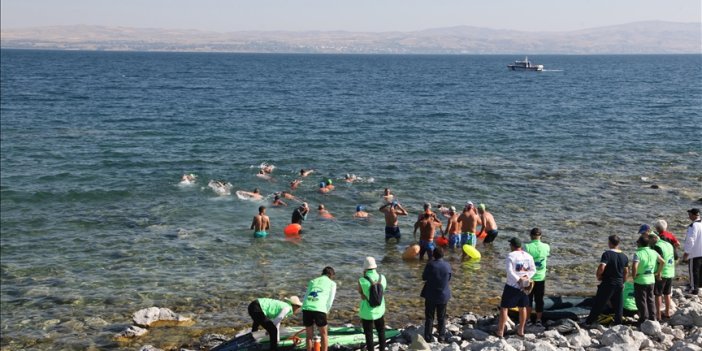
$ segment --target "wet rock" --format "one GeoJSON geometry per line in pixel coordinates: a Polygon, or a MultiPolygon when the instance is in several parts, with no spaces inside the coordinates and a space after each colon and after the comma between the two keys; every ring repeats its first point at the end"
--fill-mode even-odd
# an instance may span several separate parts
{"type": "Polygon", "coordinates": [[[141,351],[163,351],[162,349],[154,347],[155,346],[149,345],[144,345],[138,350],[141,351]]]}
{"type": "Polygon", "coordinates": [[[641,324],[639,328],[641,332],[650,337],[655,337],[657,340],[662,334],[662,329],[660,324],[658,321],[646,320],[645,322],[641,324]]]}
{"type": "Polygon", "coordinates": [[[547,329],[543,326],[531,324],[525,327],[525,332],[528,333],[538,334],[542,333],[547,329]]]}
{"type": "Polygon", "coordinates": [[[200,337],[199,342],[201,346],[207,349],[211,349],[231,339],[226,336],[221,334],[206,334],[200,337]]]}
{"type": "Polygon", "coordinates": [[[550,339],[546,341],[551,342],[551,343],[560,347],[568,347],[568,340],[556,330],[548,330],[543,333],[543,334],[545,338],[550,339]]]}
{"type": "Polygon", "coordinates": [[[478,329],[464,329],[464,330],[462,334],[462,338],[466,340],[474,340],[483,341],[487,339],[490,335],[490,334],[478,329]]]}
{"type": "Polygon", "coordinates": [[[128,328],[121,332],[115,335],[114,338],[117,340],[126,340],[138,337],[145,335],[148,331],[147,329],[139,327],[140,326],[129,326],[128,328]]]}
{"type": "Polygon", "coordinates": [[[689,335],[685,340],[690,342],[696,345],[702,345],[702,329],[698,329],[691,331],[689,335]]]}
{"type": "Polygon", "coordinates": [[[143,327],[149,327],[153,325],[161,325],[165,324],[170,325],[189,325],[194,323],[191,318],[177,314],[167,308],[150,307],[145,309],[140,310],[134,313],[132,318],[135,325],[143,327]]]}
{"type": "Polygon", "coordinates": [[[431,348],[429,344],[424,340],[423,336],[416,334],[415,333],[412,339],[412,343],[409,345],[408,350],[415,351],[431,351],[431,348]]]}
{"type": "Polygon", "coordinates": [[[91,328],[101,328],[107,326],[109,323],[103,319],[98,317],[87,317],[84,321],[85,325],[86,325],[91,328]]]}
{"type": "Polygon", "coordinates": [[[702,349],[700,346],[682,341],[678,341],[673,344],[669,351],[701,351],[702,349]]]}
{"type": "Polygon", "coordinates": [[[646,336],[642,333],[631,329],[630,327],[622,325],[617,325],[605,331],[601,339],[601,343],[606,346],[628,345],[630,349],[638,350],[644,340],[647,340],[646,336]]]}
{"type": "Polygon", "coordinates": [[[591,338],[588,332],[579,328],[578,331],[568,336],[567,339],[571,347],[580,347],[585,348],[591,346],[591,338]]]}

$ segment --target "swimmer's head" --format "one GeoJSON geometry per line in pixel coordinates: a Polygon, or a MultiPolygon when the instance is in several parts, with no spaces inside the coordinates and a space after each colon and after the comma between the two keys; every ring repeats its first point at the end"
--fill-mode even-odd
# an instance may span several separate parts
{"type": "Polygon", "coordinates": [[[366,208],[362,205],[357,205],[356,208],[356,212],[359,212],[364,210],[366,208]]]}
{"type": "Polygon", "coordinates": [[[481,212],[487,211],[486,210],[486,205],[484,203],[480,203],[478,206],[478,210],[481,212]]]}
{"type": "Polygon", "coordinates": [[[301,204],[301,207],[306,209],[307,207],[308,209],[308,203],[304,202],[301,204]]]}
{"type": "Polygon", "coordinates": [[[318,210],[324,210],[325,208],[326,207],[322,204],[321,203],[318,207],[318,210]]]}
{"type": "Polygon", "coordinates": [[[450,206],[449,211],[452,214],[456,213],[456,208],[454,206],[450,206]]]}
{"type": "Polygon", "coordinates": [[[320,182],[319,184],[320,188],[324,188],[326,186],[325,182],[320,182]]]}
{"type": "Polygon", "coordinates": [[[423,206],[424,210],[428,210],[431,209],[432,205],[431,207],[431,203],[427,202],[425,202],[423,206]]]}
{"type": "Polygon", "coordinates": [[[280,199],[280,197],[277,193],[274,197],[274,201],[276,201],[280,199]]]}
{"type": "Polygon", "coordinates": [[[333,183],[332,184],[332,179],[328,178],[326,181],[327,186],[328,185],[332,185],[333,183]]]}
{"type": "Polygon", "coordinates": [[[259,188],[255,188],[253,191],[254,195],[255,194],[261,193],[260,192],[259,188]]]}
{"type": "Polygon", "coordinates": [[[259,209],[259,213],[264,213],[266,209],[266,207],[264,206],[260,206],[259,209]]]}
{"type": "Polygon", "coordinates": [[[471,201],[467,201],[464,208],[467,209],[471,209],[475,206],[474,205],[471,201]]]}

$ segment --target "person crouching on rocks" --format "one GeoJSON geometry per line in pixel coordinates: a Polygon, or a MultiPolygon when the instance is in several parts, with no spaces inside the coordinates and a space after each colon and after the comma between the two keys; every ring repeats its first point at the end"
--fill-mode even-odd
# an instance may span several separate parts
{"type": "Polygon", "coordinates": [[[270,341],[270,351],[276,351],[279,340],[279,332],[280,324],[283,319],[297,313],[303,304],[297,296],[292,296],[284,301],[267,298],[259,298],[250,303],[248,307],[248,312],[253,321],[252,328],[252,332],[256,332],[261,325],[268,332],[270,341]]]}

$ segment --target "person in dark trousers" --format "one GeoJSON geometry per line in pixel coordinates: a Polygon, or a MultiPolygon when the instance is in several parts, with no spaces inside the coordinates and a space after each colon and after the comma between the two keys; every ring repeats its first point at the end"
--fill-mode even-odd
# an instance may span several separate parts
{"type": "Polygon", "coordinates": [[[585,322],[586,326],[594,323],[609,301],[610,301],[615,315],[614,320],[614,324],[621,324],[623,311],[622,294],[624,282],[628,274],[628,257],[619,249],[620,239],[617,235],[609,235],[608,242],[609,249],[602,254],[596,273],[597,280],[601,282],[598,287],[591,311],[585,322]]]}
{"type": "Polygon", "coordinates": [[[443,343],[446,330],[446,313],[447,303],[451,296],[449,284],[452,274],[450,264],[443,259],[444,253],[442,247],[437,247],[433,252],[433,259],[428,261],[423,271],[422,278],[425,283],[420,295],[425,299],[425,322],[424,337],[426,341],[431,342],[434,315],[436,315],[438,326],[438,335],[437,340],[443,343]]]}
{"type": "Polygon", "coordinates": [[[637,242],[637,250],[633,257],[632,264],[632,274],[634,281],[635,299],[638,311],[639,319],[639,323],[643,323],[646,320],[657,320],[655,304],[654,287],[656,280],[661,280],[661,275],[665,262],[660,255],[649,247],[650,243],[649,235],[645,234],[640,236],[637,242]]]}
{"type": "Polygon", "coordinates": [[[690,283],[690,293],[697,295],[699,292],[699,288],[702,287],[702,219],[700,209],[697,208],[688,209],[688,217],[692,222],[688,227],[684,244],[684,249],[683,262],[688,263],[689,267],[690,283]]]}
{"type": "Polygon", "coordinates": [[[374,257],[366,257],[364,263],[363,270],[363,274],[358,281],[358,291],[361,296],[359,312],[359,316],[361,320],[366,343],[367,351],[374,351],[373,340],[373,330],[374,326],[378,335],[380,351],[385,350],[386,343],[385,336],[385,323],[384,319],[385,307],[385,302],[384,295],[378,306],[371,306],[370,300],[371,294],[371,284],[378,283],[382,286],[383,293],[386,290],[387,284],[385,277],[377,272],[377,265],[374,257]]]}
{"type": "Polygon", "coordinates": [[[284,301],[266,298],[259,298],[250,303],[248,307],[248,312],[253,321],[252,328],[252,332],[256,332],[261,325],[268,332],[270,341],[270,350],[273,351],[277,350],[277,345],[279,341],[279,330],[281,321],[285,318],[291,316],[301,309],[302,303],[297,296],[292,296],[284,301]]]}

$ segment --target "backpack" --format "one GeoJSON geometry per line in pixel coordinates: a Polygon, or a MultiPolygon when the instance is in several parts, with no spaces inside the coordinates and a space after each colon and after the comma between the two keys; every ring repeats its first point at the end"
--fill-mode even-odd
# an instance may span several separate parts
{"type": "Polygon", "coordinates": [[[383,300],[383,295],[384,291],[381,283],[384,276],[380,275],[379,274],[379,278],[375,283],[368,277],[365,274],[364,277],[370,284],[369,291],[368,302],[371,307],[375,307],[380,306],[383,300]]]}

